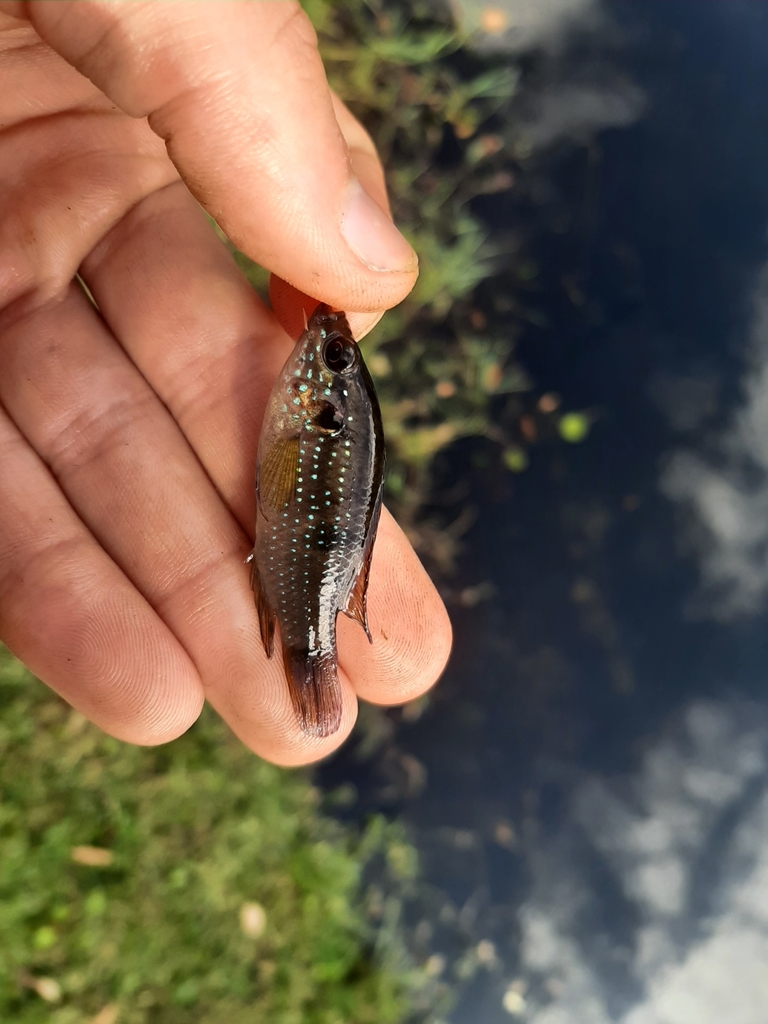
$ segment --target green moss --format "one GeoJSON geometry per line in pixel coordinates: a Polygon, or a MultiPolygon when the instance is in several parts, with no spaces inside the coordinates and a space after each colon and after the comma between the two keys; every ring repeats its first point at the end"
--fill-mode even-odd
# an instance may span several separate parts
{"type": "Polygon", "coordinates": [[[147,750],[123,744],[102,734],[34,679],[0,647],[0,1020],[25,1024],[83,1024],[110,1003],[119,1006],[119,1024],[252,1024],[391,1024],[413,1019],[413,1004],[430,1004],[429,979],[410,963],[398,933],[390,936],[377,955],[373,948],[382,941],[377,916],[367,912],[367,870],[378,863],[377,893],[384,879],[396,904],[399,879],[414,876],[414,854],[397,828],[375,819],[361,836],[320,814],[317,795],[305,773],[277,769],[254,756],[208,711],[187,735],[167,746],[147,750]]]}

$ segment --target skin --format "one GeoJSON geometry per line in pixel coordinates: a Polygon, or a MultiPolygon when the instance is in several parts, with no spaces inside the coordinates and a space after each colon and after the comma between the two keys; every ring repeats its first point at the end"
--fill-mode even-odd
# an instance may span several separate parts
{"type": "Polygon", "coordinates": [[[386,512],[382,516],[371,571],[369,607],[373,646],[354,622],[339,620],[339,648],[344,708],[340,732],[329,738],[308,737],[298,728],[278,660],[266,660],[244,560],[252,544],[253,478],[259,427],[272,383],[301,329],[304,292],[349,312],[352,329],[359,337],[413,286],[416,260],[388,223],[382,172],[367,134],[328,90],[311,27],[297,5],[286,3],[0,3],[0,363],[0,637],[36,674],[106,732],[136,744],[168,742],[192,725],[206,697],[250,749],[281,765],[305,764],[330,753],[352,729],[358,697],[385,705],[411,700],[431,686],[445,665],[451,629],[443,605],[402,533],[386,512]],[[273,271],[273,313],[251,292],[197,205],[202,204],[243,251],[273,271]],[[102,315],[71,280],[77,271],[88,286],[102,315]]]}

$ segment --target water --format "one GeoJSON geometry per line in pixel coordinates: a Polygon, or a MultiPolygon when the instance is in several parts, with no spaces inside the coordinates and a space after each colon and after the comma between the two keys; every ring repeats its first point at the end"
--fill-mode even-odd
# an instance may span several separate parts
{"type": "Polygon", "coordinates": [[[422,929],[435,949],[459,936],[478,967],[450,1018],[456,1024],[493,1024],[518,1018],[542,1024],[763,1024],[768,1020],[768,568],[768,276],[768,8],[761,2],[640,1],[632,3],[542,5],[580,11],[576,34],[564,49],[543,37],[550,50],[528,87],[531,180],[543,181],[539,196],[514,194],[493,216],[526,222],[541,271],[531,298],[547,322],[525,329],[518,354],[540,389],[560,393],[565,407],[591,410],[592,434],[581,446],[540,446],[524,475],[492,480],[482,464],[482,446],[465,444],[439,470],[446,489],[462,465],[472,484],[477,513],[459,573],[463,586],[490,583],[492,598],[454,612],[456,647],[451,667],[421,718],[395,713],[372,757],[350,748],[325,769],[328,784],[352,780],[359,795],[353,814],[379,809],[404,815],[421,849],[426,880],[454,908],[422,929]],[[591,127],[551,127],[542,95],[569,96],[591,127]]]}

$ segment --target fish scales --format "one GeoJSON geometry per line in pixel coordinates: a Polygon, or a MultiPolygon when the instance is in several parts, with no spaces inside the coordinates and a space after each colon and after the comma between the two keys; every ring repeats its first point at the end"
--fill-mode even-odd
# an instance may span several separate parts
{"type": "Polygon", "coordinates": [[[257,502],[256,540],[251,558],[251,579],[256,598],[262,639],[269,658],[273,653],[275,624],[278,628],[287,682],[299,723],[306,733],[322,736],[336,732],[341,721],[342,701],[337,671],[336,620],[339,610],[358,620],[371,640],[366,608],[369,567],[381,505],[384,462],[384,445],[380,412],[373,384],[344,313],[319,305],[275,383],[267,406],[259,445],[256,482],[257,502]]]}

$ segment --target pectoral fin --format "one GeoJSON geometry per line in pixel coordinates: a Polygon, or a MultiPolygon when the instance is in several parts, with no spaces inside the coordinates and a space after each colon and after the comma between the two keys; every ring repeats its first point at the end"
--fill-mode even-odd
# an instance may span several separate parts
{"type": "Polygon", "coordinates": [[[298,466],[299,437],[276,439],[262,455],[258,467],[256,489],[259,509],[268,521],[276,513],[292,503],[295,497],[298,466]]]}

